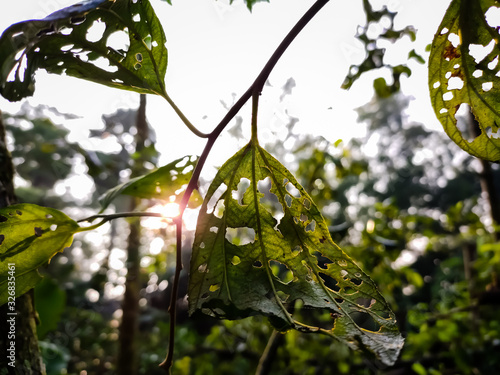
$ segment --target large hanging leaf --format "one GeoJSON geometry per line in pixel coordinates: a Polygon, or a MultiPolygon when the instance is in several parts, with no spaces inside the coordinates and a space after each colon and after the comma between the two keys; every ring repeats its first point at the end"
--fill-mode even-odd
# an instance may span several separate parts
{"type": "Polygon", "coordinates": [[[0,37],[0,93],[9,100],[15,101],[34,94],[34,72],[39,69],[44,69],[51,73],[64,74],[85,79],[106,85],[138,92],[164,95],[164,79],[167,63],[166,39],[162,28],[148,0],[89,0],[60,10],[41,20],[29,20],[12,25],[0,37]]]}
{"type": "Polygon", "coordinates": [[[500,140],[497,133],[500,122],[500,95],[499,34],[496,28],[488,24],[488,11],[494,10],[498,4],[495,0],[454,0],[450,5],[434,38],[429,63],[429,86],[432,103],[435,112],[449,137],[464,150],[475,156],[492,161],[500,161],[500,140]],[[462,104],[469,105],[481,129],[481,134],[470,141],[465,129],[460,129],[456,116],[462,104]]]}
{"type": "Polygon", "coordinates": [[[60,211],[31,204],[19,204],[0,209],[0,305],[6,302],[8,297],[7,288],[9,276],[15,277],[15,295],[19,296],[35,286],[41,278],[36,269],[48,262],[56,253],[71,245],[74,233],[82,230],[77,223],[60,211]]]}
{"type": "Polygon", "coordinates": [[[302,331],[327,334],[343,341],[353,348],[367,348],[377,354],[386,365],[394,363],[403,344],[403,340],[398,331],[394,315],[372,281],[332,240],[324,220],[315,204],[289,171],[258,145],[250,143],[225,163],[212,182],[200,211],[192,255],[189,288],[189,310],[191,314],[198,310],[220,318],[237,319],[256,314],[268,316],[275,327],[283,331],[292,328],[302,331]],[[300,321],[289,310],[300,300],[308,312],[316,310],[330,312],[332,319],[323,326],[311,326],[300,321]],[[277,208],[278,214],[273,216],[271,207],[277,208]]]}
{"type": "MultiPolygon", "coordinates": [[[[101,199],[102,211],[119,195],[123,194],[148,199],[159,199],[173,202],[180,203],[180,198],[184,192],[191,177],[198,160],[197,156],[185,156],[174,161],[146,175],[134,178],[107,191],[101,199]]],[[[201,198],[198,192],[194,190],[189,205],[194,208],[201,204],[201,198]]]]}

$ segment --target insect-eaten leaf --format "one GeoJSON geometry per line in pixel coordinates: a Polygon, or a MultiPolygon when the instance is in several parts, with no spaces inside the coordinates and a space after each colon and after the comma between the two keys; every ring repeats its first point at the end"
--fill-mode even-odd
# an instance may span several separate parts
{"type": "Polygon", "coordinates": [[[494,162],[500,161],[500,141],[498,132],[500,121],[500,68],[499,61],[500,49],[498,43],[500,36],[497,26],[488,24],[492,20],[487,15],[498,9],[498,4],[495,0],[477,1],[454,0],[451,3],[433,40],[429,62],[429,85],[431,100],[436,115],[450,138],[465,151],[477,157],[494,162]],[[461,121],[460,116],[468,115],[471,110],[481,130],[472,133],[467,125],[469,120],[461,121]]]}
{"type": "Polygon", "coordinates": [[[0,209],[0,305],[5,303],[11,294],[8,288],[8,280],[15,280],[15,293],[16,297],[34,287],[41,278],[36,269],[45,264],[58,252],[71,245],[74,233],[82,230],[77,223],[60,211],[31,204],[19,204],[0,209]]]}
{"type": "MultiPolygon", "coordinates": [[[[107,191],[100,199],[101,205],[103,210],[118,196],[123,194],[146,199],[158,199],[170,202],[180,203],[183,194],[191,177],[198,160],[198,156],[185,156],[174,161],[146,175],[134,178],[127,182],[107,191]]],[[[191,209],[200,206],[202,200],[200,195],[197,190],[194,190],[188,205],[191,209]]]]}
{"type": "Polygon", "coordinates": [[[219,318],[238,319],[257,314],[267,316],[275,327],[282,331],[294,329],[304,332],[322,333],[340,339],[354,349],[367,348],[378,356],[382,362],[389,365],[394,363],[403,344],[394,315],[372,281],[332,240],[323,217],[311,198],[288,170],[261,147],[250,143],[226,162],[218,172],[207,193],[199,215],[190,268],[189,294],[189,310],[191,314],[199,311],[219,318]],[[296,308],[299,304],[303,306],[304,315],[311,316],[316,312],[331,314],[328,323],[313,319],[313,323],[303,321],[296,308]]]}
{"type": "Polygon", "coordinates": [[[51,73],[63,74],[92,81],[109,86],[143,93],[164,94],[164,78],[167,66],[167,50],[165,46],[166,39],[161,25],[148,0],[135,1],[125,0],[91,0],[79,3],[55,12],[41,20],[29,20],[12,25],[0,36],[0,92],[7,100],[16,101],[33,94],[35,86],[34,74],[39,68],[51,73]]]}

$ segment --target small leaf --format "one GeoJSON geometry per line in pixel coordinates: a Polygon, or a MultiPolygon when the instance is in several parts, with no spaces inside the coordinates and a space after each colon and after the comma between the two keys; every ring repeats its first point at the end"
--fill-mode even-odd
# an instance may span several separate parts
{"type": "MultiPolygon", "coordinates": [[[[159,199],[179,203],[183,193],[184,193],[193,171],[198,161],[198,157],[192,156],[186,156],[170,163],[146,175],[134,178],[129,181],[109,190],[100,200],[103,211],[118,195],[123,194],[148,199],[159,199]]],[[[201,204],[201,198],[198,192],[194,191],[190,201],[190,207],[194,208],[201,204]]]]}
{"type": "Polygon", "coordinates": [[[41,20],[30,20],[11,25],[0,37],[0,92],[7,100],[16,101],[34,93],[34,73],[39,69],[44,69],[50,73],[65,74],[110,86],[145,93],[164,94],[164,79],[167,63],[166,39],[162,28],[148,0],[90,0],[67,7],[52,14],[41,20]]]}
{"type": "Polygon", "coordinates": [[[497,2],[493,0],[477,1],[454,0],[450,5],[433,40],[429,62],[429,86],[432,104],[437,117],[443,126],[448,136],[464,150],[473,155],[486,160],[500,162],[500,140],[498,134],[500,119],[500,95],[499,34],[497,29],[488,24],[485,14],[490,9],[496,9],[497,2]],[[462,131],[457,121],[457,113],[463,104],[468,105],[479,124],[482,133],[474,139],[467,135],[467,128],[462,131]]]}
{"type": "Polygon", "coordinates": [[[266,315],[277,329],[286,330],[292,328],[305,332],[319,332],[339,339],[356,349],[364,347],[376,353],[385,364],[393,364],[404,342],[399,334],[394,315],[370,278],[332,241],[326,224],[316,205],[290,172],[258,145],[250,143],[222,166],[211,185],[200,211],[191,260],[189,290],[189,310],[192,315],[197,310],[220,318],[237,319],[256,314],[266,315]],[[329,328],[311,326],[299,321],[288,309],[301,300],[305,308],[328,312],[333,316],[329,328]],[[373,330],[361,328],[360,318],[371,320],[373,330]],[[281,213],[276,217],[272,212],[281,213]]]}
{"type": "Polygon", "coordinates": [[[5,294],[6,284],[9,276],[14,276],[16,280],[16,297],[32,288],[41,278],[35,270],[46,263],[58,252],[71,245],[74,233],[82,230],[77,223],[58,210],[46,208],[31,204],[18,204],[0,209],[0,236],[3,240],[0,245],[0,281],[0,304],[5,303],[7,295],[5,294]]]}

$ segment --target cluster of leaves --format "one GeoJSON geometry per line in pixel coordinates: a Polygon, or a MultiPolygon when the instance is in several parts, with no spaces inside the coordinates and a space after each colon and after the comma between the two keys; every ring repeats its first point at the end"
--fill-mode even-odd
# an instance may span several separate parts
{"type": "MultiPolygon", "coordinates": [[[[369,349],[386,365],[394,364],[403,345],[394,314],[372,281],[351,258],[333,242],[329,225],[313,200],[291,173],[258,144],[254,130],[251,142],[225,163],[214,179],[202,204],[193,250],[188,291],[190,313],[201,312],[223,319],[239,319],[258,314],[266,316],[276,329],[326,334],[340,340],[355,349],[369,349]]],[[[167,52],[164,32],[148,0],[90,0],[55,12],[44,19],[18,23],[6,30],[0,39],[0,93],[9,100],[19,100],[34,93],[34,72],[39,69],[86,79],[112,87],[163,96],[179,115],[182,121],[198,136],[208,138],[207,153],[219,133],[203,134],[193,127],[167,95],[164,82],[167,66],[167,52]]],[[[477,2],[453,0],[434,41],[429,65],[431,94],[437,115],[451,138],[465,150],[484,159],[498,161],[496,86],[498,69],[497,30],[487,20],[487,12],[496,8],[493,0],[477,2]],[[466,141],[457,127],[456,114],[461,104],[469,104],[483,131],[472,143],[466,141]],[[474,57],[473,45],[489,49],[485,56],[474,57]]],[[[6,281],[9,261],[17,263],[18,295],[33,287],[40,279],[37,269],[70,244],[74,234],[94,229],[121,214],[105,216],[99,224],[83,227],[59,211],[30,204],[20,204],[0,210],[0,276],[6,281]]],[[[398,261],[401,252],[389,250],[408,243],[408,235],[397,228],[422,225],[426,230],[435,230],[435,224],[428,225],[428,216],[398,215],[390,205],[375,206],[375,220],[368,221],[360,241],[352,243],[351,255],[364,248],[361,261],[379,280],[388,282],[388,273],[378,274],[380,261],[398,261]],[[366,255],[366,248],[376,251],[371,258],[366,255]],[[381,249],[388,252],[382,256],[376,253],[381,249]]],[[[182,193],[185,206],[197,183],[201,161],[189,156],[175,161],[151,173],[120,185],[107,192],[103,200],[104,209],[121,193],[144,198],[178,199],[182,193]]],[[[415,37],[413,29],[394,30],[394,13],[385,8],[374,12],[369,1],[363,2],[368,24],[356,35],[365,45],[367,56],[361,65],[351,68],[344,84],[346,89],[366,71],[383,67],[384,50],[376,45],[379,39],[394,41],[404,36],[415,37]],[[390,26],[375,39],[368,37],[368,26],[388,18],[390,26]]],[[[384,196],[390,187],[399,190],[414,178],[429,179],[424,168],[415,168],[412,154],[403,152],[405,172],[416,169],[418,176],[391,184],[391,173],[401,173],[401,167],[388,168],[390,179],[374,190],[384,196]]],[[[390,297],[396,300],[405,280],[415,288],[422,288],[424,281],[414,269],[392,267],[396,277],[390,297]]],[[[391,68],[394,82],[390,87],[381,79],[374,83],[379,98],[388,98],[399,90],[400,75],[412,73],[404,64],[391,68]]],[[[308,178],[321,192],[328,179],[317,166],[318,161],[339,159],[315,149],[311,156],[317,162],[308,178]]],[[[341,160],[335,171],[346,180],[363,178],[368,163],[356,162],[349,171],[341,160]]],[[[398,209],[409,210],[419,203],[417,195],[433,192],[416,185],[415,196],[393,195],[398,209]]],[[[452,341],[458,331],[454,325],[437,324],[440,341],[452,341]]],[[[0,285],[0,303],[7,299],[6,282],[0,285]]],[[[426,136],[424,131],[415,131],[411,140],[415,143],[426,136]]],[[[251,87],[254,98],[260,93],[263,83],[251,87]]],[[[246,0],[249,10],[259,0],[246,0]]],[[[486,332],[491,336],[498,329],[494,325],[486,332]]],[[[394,121],[387,117],[385,125],[390,129],[394,121]]],[[[413,50],[408,56],[422,60],[413,50]]],[[[331,187],[329,197],[333,197],[335,189],[331,187]]],[[[422,372],[415,364],[411,369],[422,372]]]]}
{"type": "MultiPolygon", "coordinates": [[[[403,343],[391,311],[373,283],[358,266],[333,243],[318,208],[292,175],[258,145],[257,139],[253,138],[251,143],[227,162],[216,177],[202,208],[195,241],[189,291],[191,312],[202,310],[223,318],[236,319],[257,313],[266,315],[277,328],[284,331],[294,328],[301,331],[325,333],[342,340],[355,349],[366,348],[375,353],[386,364],[394,363],[403,343]],[[220,220],[214,215],[205,216],[206,208],[215,190],[224,184],[232,191],[237,191],[241,179],[248,179],[253,187],[243,194],[242,207],[226,194],[224,211],[220,220]],[[294,319],[289,311],[298,300],[308,307],[329,310],[333,315],[332,327],[309,326],[294,319]],[[278,223],[259,201],[264,194],[256,185],[265,178],[271,181],[269,193],[277,197],[284,213],[278,223]],[[249,246],[235,246],[227,239],[231,229],[251,229],[256,235],[249,246]],[[278,277],[281,266],[289,270],[291,280],[278,277]],[[363,329],[357,323],[368,318],[371,322],[363,329]],[[255,279],[253,284],[248,283],[249,276],[255,279]],[[324,257],[323,267],[317,262],[324,257]]],[[[114,87],[163,96],[176,109],[165,91],[164,80],[167,64],[167,54],[163,29],[148,1],[122,1],[95,0],[74,5],[54,13],[42,20],[21,22],[7,29],[0,40],[0,55],[2,59],[0,93],[9,100],[18,100],[34,93],[34,72],[39,69],[86,79],[114,87]],[[98,36],[93,35],[94,28],[98,30],[98,36]],[[115,45],[120,37],[122,45],[115,45]]],[[[71,243],[73,234],[95,228],[109,220],[111,216],[92,226],[82,227],[67,217],[60,217],[42,207],[25,204],[1,210],[5,223],[1,228],[3,257],[21,263],[28,249],[43,260],[25,264],[26,273],[33,272],[56,253],[71,243]],[[50,242],[50,251],[39,251],[51,238],[65,237],[57,246],[50,242]],[[53,224],[49,218],[61,219],[53,224]]],[[[104,209],[116,196],[123,193],[144,198],[168,198],[183,193],[188,199],[194,188],[183,189],[197,160],[189,157],[187,166],[177,160],[144,177],[136,178],[109,191],[103,198],[104,209]]],[[[23,291],[34,284],[27,282],[23,291]]],[[[254,2],[248,1],[249,9],[254,2]]]]}

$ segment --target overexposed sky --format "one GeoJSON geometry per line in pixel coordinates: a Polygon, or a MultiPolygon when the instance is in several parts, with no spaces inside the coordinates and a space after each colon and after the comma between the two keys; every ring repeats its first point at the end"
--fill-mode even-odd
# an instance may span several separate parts
{"type": "MultiPolygon", "coordinates": [[[[160,0],[150,0],[166,30],[169,59],[166,78],[167,92],[191,121],[203,131],[209,132],[226,113],[219,100],[231,102],[233,93],[238,97],[249,87],[281,40],[308,8],[313,4],[313,0],[274,0],[256,5],[251,14],[241,0],[236,0],[229,6],[229,0],[173,0],[173,7],[160,0]]],[[[270,77],[271,87],[264,87],[259,119],[261,132],[284,117],[285,110],[299,119],[296,131],[322,135],[333,142],[362,134],[364,127],[357,123],[354,108],[361,106],[371,99],[373,93],[371,83],[378,73],[369,74],[354,85],[350,91],[339,89],[350,64],[360,62],[364,56],[362,46],[354,38],[357,25],[365,23],[361,0],[339,1],[331,0],[311,22],[294,42],[278,64],[270,77]],[[297,85],[283,103],[279,102],[280,89],[291,76],[297,85]]],[[[87,139],[87,129],[100,126],[101,113],[111,113],[121,107],[138,107],[138,94],[109,88],[81,80],[51,75],[39,72],[34,96],[28,100],[34,105],[41,104],[57,107],[59,111],[77,114],[83,118],[70,122],[74,138],[82,140],[83,144],[92,147],[87,139]]],[[[430,43],[450,0],[405,0],[379,1],[373,0],[374,7],[384,4],[399,12],[396,18],[398,28],[412,23],[418,29],[417,42],[409,48],[406,40],[388,49],[388,59],[395,63],[406,63],[405,54],[412,48],[427,57],[423,49],[430,43]]],[[[199,154],[205,142],[189,132],[162,98],[148,96],[148,117],[158,135],[158,149],[162,152],[164,163],[186,154],[199,154]]],[[[426,67],[410,61],[409,66],[415,71],[409,80],[403,79],[403,90],[416,98],[410,109],[412,119],[435,129],[440,127],[433,114],[428,97],[426,67]]],[[[2,31],[12,23],[31,18],[41,18],[58,9],[78,2],[73,0],[21,0],[1,6],[0,27],[2,31]]],[[[219,165],[236,151],[236,146],[228,142],[216,142],[211,163],[219,165]]],[[[1,98],[0,110],[15,112],[20,105],[10,103],[1,98]]],[[[240,114],[244,117],[244,126],[250,127],[250,112],[247,106],[240,114]]]]}

